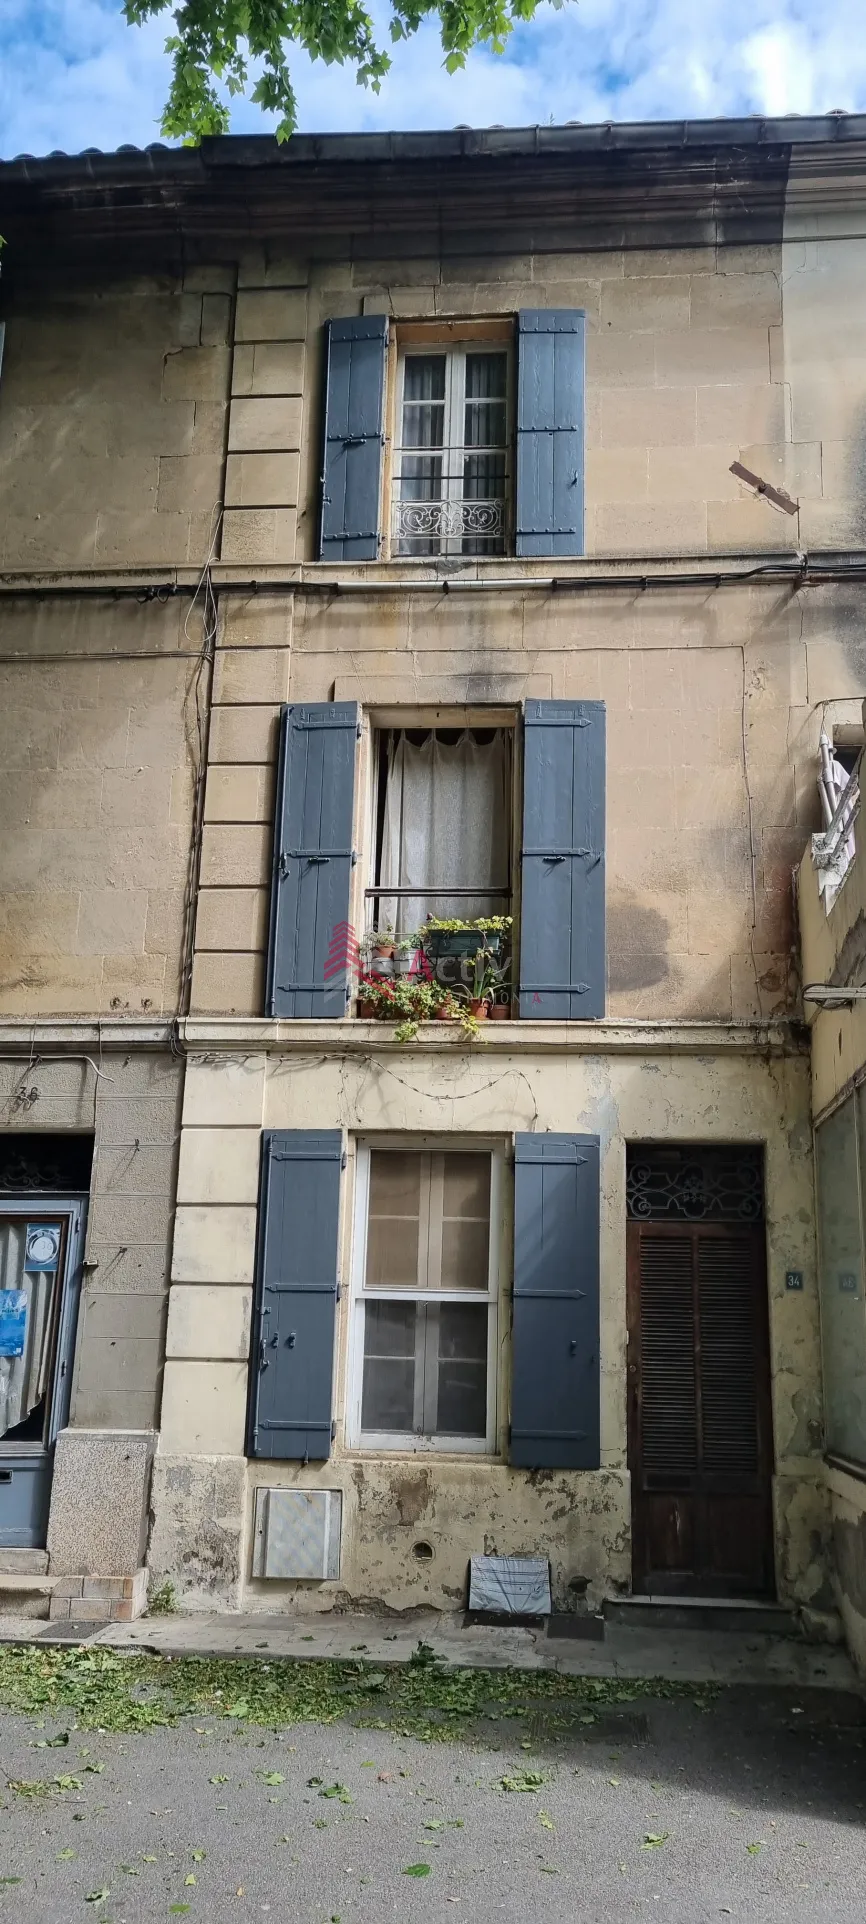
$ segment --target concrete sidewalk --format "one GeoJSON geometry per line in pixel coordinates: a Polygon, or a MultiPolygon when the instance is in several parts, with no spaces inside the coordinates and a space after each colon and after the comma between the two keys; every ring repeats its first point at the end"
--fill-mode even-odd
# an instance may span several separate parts
{"type": "Polygon", "coordinates": [[[257,1614],[172,1613],[94,1629],[93,1624],[51,1623],[0,1616],[0,1642],[90,1645],[131,1653],[141,1650],[172,1657],[254,1657],[364,1661],[382,1665],[407,1663],[421,1640],[445,1663],[463,1667],[549,1670],[568,1675],[628,1678],[660,1677],[682,1681],[813,1686],[863,1692],[864,1688],[841,1647],[758,1633],[652,1628],[606,1621],[602,1641],[547,1636],[545,1629],[464,1625],[461,1617],[443,1620],[439,1613],[418,1611],[407,1621],[366,1614],[310,1616],[257,1614]]]}

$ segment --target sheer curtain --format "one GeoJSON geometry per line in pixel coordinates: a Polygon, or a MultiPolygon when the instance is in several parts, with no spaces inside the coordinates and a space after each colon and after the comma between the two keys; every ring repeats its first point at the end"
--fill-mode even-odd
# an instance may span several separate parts
{"type": "MultiPolygon", "coordinates": [[[[392,738],[388,755],[380,885],[491,886],[508,887],[509,817],[507,744],[502,731],[480,744],[467,729],[453,744],[432,733],[420,744],[412,743],[402,731],[392,738]]],[[[429,916],[469,919],[508,911],[507,896],[419,895],[381,899],[380,924],[391,925],[398,935],[418,930],[429,916]]]]}

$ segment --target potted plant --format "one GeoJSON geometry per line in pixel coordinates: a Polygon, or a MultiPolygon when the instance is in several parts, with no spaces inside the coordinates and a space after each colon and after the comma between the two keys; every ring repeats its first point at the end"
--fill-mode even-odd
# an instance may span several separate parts
{"type": "Polygon", "coordinates": [[[394,947],[395,975],[407,977],[417,973],[417,960],[422,950],[422,937],[420,933],[414,932],[397,938],[394,947]]]}
{"type": "Polygon", "coordinates": [[[511,997],[510,962],[498,963],[491,960],[488,970],[491,997],[488,1012],[488,1020],[510,1020],[512,1011],[511,997]]]}
{"type": "Polygon", "coordinates": [[[386,923],[374,930],[371,937],[373,954],[387,957],[394,955],[395,939],[393,929],[390,924],[386,923]]]}
{"type": "Polygon", "coordinates": [[[496,989],[499,972],[494,967],[490,953],[485,946],[480,946],[472,959],[471,978],[467,988],[467,999],[469,1008],[476,1021],[487,1019],[496,989]]]}
{"type": "Polygon", "coordinates": [[[388,924],[373,932],[370,938],[371,948],[371,958],[370,969],[372,974],[384,977],[394,975],[394,955],[395,945],[393,929],[388,924]]]}

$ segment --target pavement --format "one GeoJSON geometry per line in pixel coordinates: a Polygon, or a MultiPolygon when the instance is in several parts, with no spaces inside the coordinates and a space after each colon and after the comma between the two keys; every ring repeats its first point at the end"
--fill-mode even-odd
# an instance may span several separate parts
{"type": "MultiPolygon", "coordinates": [[[[728,1917],[739,1924],[861,1924],[866,1910],[866,1706],[862,1695],[824,1679],[805,1686],[765,1679],[676,1695],[613,1696],[559,1728],[505,1715],[459,1741],[421,1741],[392,1728],[310,1720],[274,1729],[198,1711],[175,1726],[128,1734],[77,1728],[57,1712],[0,1716],[1,1811],[0,1924],[160,1924],[182,1914],[195,1924],[392,1924],[536,1924],[703,1924],[728,1917]]],[[[178,1646],[185,1625],[164,1620],[135,1628],[178,1646]]],[[[259,1647],[236,1666],[248,1680],[251,1662],[274,1669],[259,1647]]]]}
{"type": "Polygon", "coordinates": [[[603,1641],[548,1636],[543,1629],[466,1624],[460,1615],[448,1619],[433,1611],[415,1610],[392,1618],[365,1613],[313,1616],[209,1613],[152,1615],[128,1624],[51,1623],[0,1616],[0,1642],[51,1642],[108,1646],[124,1651],[145,1650],[168,1656],[241,1656],[365,1660],[379,1665],[408,1662],[421,1640],[444,1662],[460,1667],[552,1670],[564,1675],[622,1679],[662,1677],[684,1681],[727,1683],[771,1682],[857,1691],[860,1687],[842,1646],[807,1642],[799,1638],[692,1629],[681,1631],[605,1621],[603,1641]]]}

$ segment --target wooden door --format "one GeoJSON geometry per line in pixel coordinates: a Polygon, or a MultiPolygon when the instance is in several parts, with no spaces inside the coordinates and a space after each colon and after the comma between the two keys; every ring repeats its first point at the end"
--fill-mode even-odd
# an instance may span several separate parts
{"type": "Polygon", "coordinates": [[[767,1597],[773,1594],[771,1482],[772,1450],[764,1232],[762,1227],[672,1221],[628,1222],[629,1452],[633,1498],[633,1581],[635,1591],[648,1594],[767,1597]]]}

